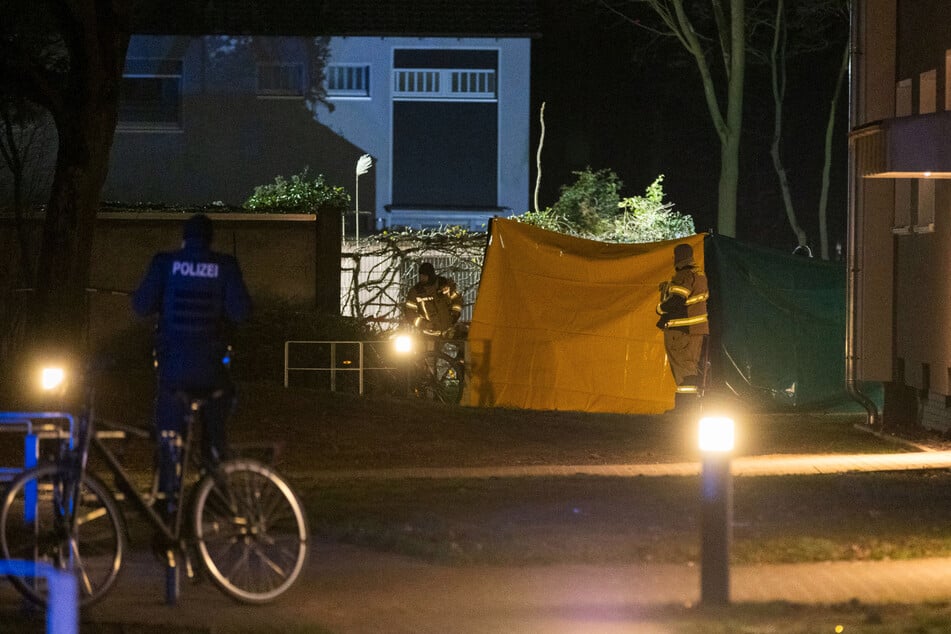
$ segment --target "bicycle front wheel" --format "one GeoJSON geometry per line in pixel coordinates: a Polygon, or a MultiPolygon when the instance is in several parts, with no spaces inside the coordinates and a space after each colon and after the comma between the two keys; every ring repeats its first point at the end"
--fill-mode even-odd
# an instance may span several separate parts
{"type": "MultiPolygon", "coordinates": [[[[0,542],[4,558],[47,563],[59,569],[75,571],[78,580],[81,606],[87,606],[102,598],[110,589],[118,576],[126,546],[124,519],[113,497],[103,483],[89,474],[84,474],[74,499],[62,471],[55,465],[45,465],[25,472],[12,482],[0,508],[0,542]]],[[[11,581],[23,595],[35,603],[45,605],[48,598],[48,586],[45,578],[10,576],[11,581]]]]}
{"type": "Polygon", "coordinates": [[[303,568],[308,548],[308,533],[306,519],[301,504],[286,481],[268,466],[251,460],[224,461],[215,472],[205,477],[198,485],[194,499],[194,535],[199,553],[211,578],[222,591],[236,600],[247,603],[263,603],[273,600],[292,586],[303,568]]]}

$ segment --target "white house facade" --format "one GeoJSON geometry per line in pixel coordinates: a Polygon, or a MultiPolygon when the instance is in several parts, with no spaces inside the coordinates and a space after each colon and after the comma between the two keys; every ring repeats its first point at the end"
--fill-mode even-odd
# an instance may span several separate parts
{"type": "MultiPolygon", "coordinates": [[[[280,23],[257,24],[247,15],[199,14],[208,23],[194,24],[153,15],[130,41],[122,87],[120,119],[102,199],[130,203],[240,206],[258,186],[308,170],[309,177],[323,174],[328,184],[347,188],[359,210],[361,232],[400,226],[420,228],[453,225],[484,231],[490,217],[526,212],[529,202],[531,33],[524,20],[529,2],[429,2],[411,22],[396,9],[420,4],[392,2],[363,2],[369,8],[360,15],[321,13],[325,20],[308,28],[305,14],[298,24],[287,14],[280,23]],[[366,154],[373,165],[360,176],[355,165],[366,154]],[[464,11],[473,11],[480,21],[458,19],[464,11]],[[322,88],[323,102],[314,97],[322,88]]],[[[346,224],[353,231],[353,217],[346,224]]]]}

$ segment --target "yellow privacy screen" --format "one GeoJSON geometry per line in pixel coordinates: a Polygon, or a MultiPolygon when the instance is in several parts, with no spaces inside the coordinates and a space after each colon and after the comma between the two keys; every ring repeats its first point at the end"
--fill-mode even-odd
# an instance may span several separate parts
{"type": "Polygon", "coordinates": [[[628,245],[602,243],[551,232],[511,220],[495,218],[493,224],[469,336],[469,381],[462,403],[475,406],[619,413],[658,413],[672,407],[675,386],[666,363],[662,332],[655,327],[659,284],[673,275],[673,247],[680,242],[692,245],[698,267],[703,268],[703,233],[675,241],[628,245]]]}

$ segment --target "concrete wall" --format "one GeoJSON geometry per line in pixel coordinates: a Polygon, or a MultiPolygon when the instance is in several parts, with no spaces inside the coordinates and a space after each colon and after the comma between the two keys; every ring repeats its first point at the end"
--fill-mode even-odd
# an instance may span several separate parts
{"type": "MultiPolygon", "coordinates": [[[[237,256],[247,285],[253,299],[268,296],[300,301],[312,305],[319,301],[324,309],[339,310],[340,294],[340,219],[337,213],[325,214],[323,223],[313,214],[265,214],[209,213],[213,221],[214,234],[213,249],[237,256]]],[[[128,296],[139,284],[154,253],[180,248],[182,223],[191,214],[157,213],[105,213],[98,216],[89,282],[90,338],[94,341],[134,323],[128,296]]],[[[12,218],[0,218],[0,244],[4,249],[5,271],[15,270],[17,249],[12,218]]],[[[34,216],[28,223],[33,243],[38,246],[42,217],[34,216]]]]}
{"type": "MultiPolygon", "coordinates": [[[[214,236],[213,249],[237,256],[251,294],[269,294],[311,302],[315,301],[316,277],[316,221],[314,215],[208,214],[213,220],[214,236]]],[[[108,289],[131,290],[136,286],[147,268],[152,255],[159,251],[173,250],[180,247],[182,222],[186,214],[101,213],[98,218],[90,279],[90,286],[108,289]]]]}

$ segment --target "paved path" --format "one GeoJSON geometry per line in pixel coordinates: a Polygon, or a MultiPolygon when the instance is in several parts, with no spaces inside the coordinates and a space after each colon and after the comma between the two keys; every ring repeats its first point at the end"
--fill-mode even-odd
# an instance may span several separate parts
{"type": "MultiPolygon", "coordinates": [[[[208,584],[186,587],[178,610],[161,606],[161,569],[146,555],[137,555],[115,591],[87,615],[103,623],[142,623],[208,627],[224,633],[240,627],[271,632],[291,630],[303,623],[316,624],[339,634],[400,633],[458,633],[665,632],[663,611],[699,602],[699,568],[686,565],[565,565],[514,567],[433,565],[405,557],[336,544],[318,543],[304,579],[277,604],[257,607],[240,606],[227,599],[208,584]]],[[[866,604],[941,601],[951,599],[951,558],[888,562],[847,562],[733,567],[731,597],[733,603],[781,601],[811,604],[843,603],[856,599],[866,604]]]]}
{"type": "MultiPolygon", "coordinates": [[[[589,475],[627,477],[638,476],[691,476],[700,474],[701,468],[700,462],[678,463],[594,465],[500,466],[457,468],[401,468],[331,471],[316,471],[293,475],[320,480],[334,480],[360,478],[376,479],[423,478],[473,478],[589,475]]],[[[841,473],[855,471],[880,471],[939,468],[951,468],[951,451],[924,451],[887,454],[871,454],[775,455],[739,457],[732,460],[732,473],[737,476],[752,476],[841,473]]]]}

